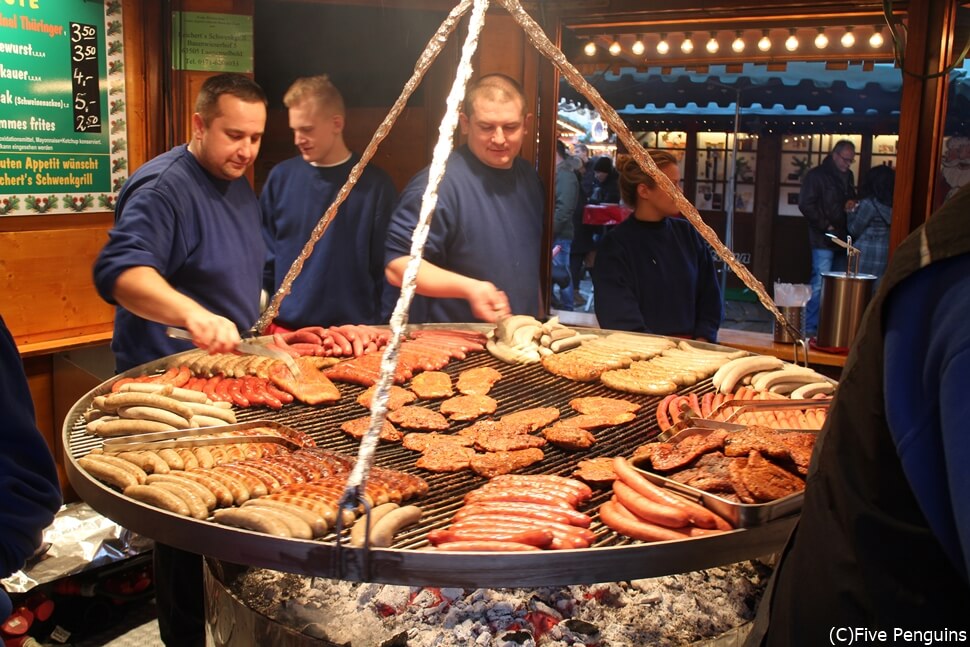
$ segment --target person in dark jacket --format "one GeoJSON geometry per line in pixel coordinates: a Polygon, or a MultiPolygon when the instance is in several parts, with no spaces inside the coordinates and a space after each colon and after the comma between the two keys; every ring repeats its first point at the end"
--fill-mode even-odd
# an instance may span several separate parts
{"type": "Polygon", "coordinates": [[[567,153],[564,142],[557,140],[556,145],[557,164],[554,189],[555,198],[553,225],[552,277],[554,285],[559,287],[558,300],[554,294],[553,305],[557,309],[570,311],[574,308],[573,293],[573,281],[570,271],[570,255],[571,245],[574,235],[574,217],[580,201],[581,191],[579,179],[576,173],[577,161],[567,153]]]}
{"type": "MultiPolygon", "coordinates": [[[[42,543],[42,532],[52,521],[62,502],[61,494],[53,457],[37,426],[30,392],[19,353],[5,322],[0,315],[0,407],[4,413],[4,420],[0,434],[0,578],[6,577],[20,568],[42,543]]],[[[11,600],[0,586],[0,621],[6,619],[12,611],[11,600]]]]}
{"type": "MultiPolygon", "coordinates": [[[[632,215],[607,233],[598,252],[593,274],[596,316],[600,326],[611,329],[681,336],[715,342],[722,315],[720,293],[713,260],[705,241],[688,221],[678,217],[679,209],[674,201],[651,175],[647,174],[631,156],[620,156],[618,163],[623,201],[634,209],[632,215]]],[[[656,151],[650,154],[657,166],[676,186],[681,178],[676,158],[668,152],[656,151]]]]}
{"type": "Polygon", "coordinates": [[[970,481],[967,476],[970,447],[967,423],[970,418],[970,327],[970,249],[970,184],[949,199],[896,249],[880,286],[869,305],[851,349],[825,425],[816,442],[806,482],[802,512],[763,598],[747,645],[792,647],[840,644],[874,645],[880,643],[934,645],[966,644],[970,636],[970,481]]]}
{"type": "Polygon", "coordinates": [[[848,231],[853,240],[853,245],[860,249],[859,272],[877,276],[876,286],[887,265],[893,198],[895,173],[891,166],[881,165],[870,169],[860,189],[860,200],[856,209],[848,215],[848,231]]]}
{"type": "Polygon", "coordinates": [[[845,241],[847,233],[847,223],[846,212],[854,209],[856,192],[853,173],[850,168],[855,156],[855,146],[850,140],[839,140],[822,163],[808,172],[803,180],[799,196],[799,209],[808,222],[809,240],[812,256],[812,273],[811,277],[812,295],[805,310],[805,327],[807,336],[812,336],[817,332],[823,273],[846,270],[846,254],[844,249],[831,241],[826,234],[831,234],[845,241]]]}
{"type": "Polygon", "coordinates": [[[620,202],[621,197],[619,183],[619,176],[614,168],[612,160],[607,156],[600,156],[593,163],[593,182],[589,193],[588,202],[592,204],[616,204],[620,202]]]}

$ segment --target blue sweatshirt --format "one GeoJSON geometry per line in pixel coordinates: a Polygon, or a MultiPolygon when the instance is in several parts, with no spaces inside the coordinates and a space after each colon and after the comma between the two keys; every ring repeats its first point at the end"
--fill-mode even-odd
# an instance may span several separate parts
{"type": "Polygon", "coordinates": [[[966,325],[970,299],[970,253],[931,264],[903,281],[890,293],[883,311],[886,331],[884,380],[886,416],[903,470],[930,528],[965,581],[970,580],[970,479],[967,471],[970,460],[970,438],[966,432],[970,413],[970,326],[966,325]]]}
{"type": "MultiPolygon", "coordinates": [[[[275,322],[290,329],[313,325],[372,324],[383,323],[380,310],[384,279],[384,246],[387,224],[397,196],[392,180],[384,171],[372,165],[368,165],[332,220],[324,236],[318,241],[281,306],[275,322]]],[[[331,167],[314,167],[298,156],[277,164],[270,173],[260,195],[264,236],[267,246],[267,259],[263,277],[263,287],[273,296],[317,225],[360,158],[355,154],[345,163],[331,167]]]]}
{"type": "MultiPolygon", "coordinates": [[[[449,156],[424,252],[424,259],[444,269],[466,276],[490,282],[506,293],[513,313],[539,316],[539,263],[543,222],[544,192],[537,173],[527,161],[517,157],[511,169],[498,169],[482,164],[466,146],[462,146],[449,156]]],[[[429,172],[427,168],[415,176],[406,187],[392,216],[387,236],[385,263],[410,254],[411,237],[417,222],[423,193],[428,183],[429,172]]],[[[408,320],[414,323],[435,322],[469,322],[475,319],[466,301],[461,299],[434,299],[415,296],[408,320]]]]}
{"type": "MultiPolygon", "coordinates": [[[[265,250],[260,228],[259,204],[247,180],[242,178],[230,182],[218,179],[207,173],[185,146],[181,145],[147,162],[130,177],[119,194],[114,227],[94,266],[94,280],[99,293],[108,303],[116,304],[113,294],[117,278],[124,270],[138,266],[152,267],[178,291],[193,299],[212,312],[232,320],[243,331],[255,324],[259,311],[259,295],[265,250]]],[[[116,313],[112,347],[119,372],[152,360],[192,348],[189,342],[174,340],[165,335],[165,326],[141,318],[119,306],[116,313]]]]}
{"type": "Polygon", "coordinates": [[[715,266],[707,245],[689,222],[679,218],[665,218],[659,222],[643,222],[631,216],[606,235],[597,253],[592,274],[595,294],[595,309],[599,325],[603,328],[716,340],[722,316],[720,291],[716,278],[715,266]]]}
{"type": "MultiPolygon", "coordinates": [[[[31,396],[19,353],[2,317],[0,315],[0,408],[5,418],[0,428],[0,579],[20,569],[41,543],[41,533],[52,521],[61,503],[61,494],[54,462],[50,451],[37,427],[31,396]]],[[[0,622],[11,614],[11,600],[0,586],[0,622]]]]}

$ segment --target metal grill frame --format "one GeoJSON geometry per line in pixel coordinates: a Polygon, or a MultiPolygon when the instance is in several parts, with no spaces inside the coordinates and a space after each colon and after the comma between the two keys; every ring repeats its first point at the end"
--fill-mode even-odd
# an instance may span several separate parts
{"type": "MultiPolygon", "coordinates": [[[[470,471],[436,475],[413,467],[419,454],[396,444],[381,443],[375,454],[375,465],[419,474],[429,482],[429,495],[415,502],[426,511],[420,523],[398,535],[392,548],[350,548],[332,533],[317,541],[281,538],[177,515],[138,502],[88,476],[77,464],[76,459],[102,444],[102,440],[85,433],[83,415],[95,396],[109,392],[113,382],[120,378],[160,372],[178,362],[183,353],[138,366],[101,384],[80,399],[66,417],[63,430],[66,474],[77,493],[99,512],[131,530],[173,546],[229,562],[311,576],[412,586],[501,587],[561,586],[654,577],[702,569],[772,554],[781,547],[797,520],[797,514],[726,533],[667,542],[645,543],[619,536],[600,522],[594,511],[612,494],[609,488],[594,491],[594,498],[583,507],[595,518],[591,528],[597,538],[589,549],[508,553],[445,553],[426,550],[428,530],[446,526],[466,493],[486,482],[470,471]]],[[[636,447],[660,435],[654,412],[662,397],[619,393],[597,382],[574,382],[548,373],[541,365],[507,365],[485,353],[473,353],[465,360],[452,362],[443,370],[455,378],[463,369],[492,365],[504,374],[489,394],[499,402],[495,417],[530,407],[556,406],[564,416],[574,414],[567,402],[574,397],[601,395],[628,399],[643,404],[635,422],[594,432],[598,442],[586,452],[569,452],[547,444],[543,461],[521,471],[525,473],[570,475],[579,460],[600,456],[631,455],[636,447]]],[[[338,404],[312,407],[294,402],[273,413],[264,408],[236,409],[239,422],[268,418],[307,433],[320,447],[355,456],[359,442],[338,429],[343,421],[367,415],[369,411],[355,402],[364,387],[339,382],[342,397],[338,404]]],[[[710,378],[680,393],[713,391],[710,378]]],[[[421,327],[483,329],[478,324],[421,327]]],[[[454,422],[450,433],[474,422],[454,422]]],[[[416,401],[421,404],[437,409],[437,401],[416,401]]],[[[712,349],[726,350],[713,344],[697,344],[712,349]]]]}

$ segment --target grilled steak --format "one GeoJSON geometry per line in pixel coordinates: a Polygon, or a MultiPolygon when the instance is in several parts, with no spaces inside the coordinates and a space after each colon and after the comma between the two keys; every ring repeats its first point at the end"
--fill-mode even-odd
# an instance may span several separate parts
{"type": "Polygon", "coordinates": [[[502,378],[502,374],[496,369],[489,367],[477,367],[460,372],[457,382],[457,389],[460,393],[468,395],[487,395],[495,383],[502,378]]]}
{"type": "Polygon", "coordinates": [[[443,444],[427,449],[415,463],[416,467],[436,472],[455,472],[469,468],[471,459],[476,456],[474,449],[455,444],[443,444]]]}
{"type": "Polygon", "coordinates": [[[721,451],[711,451],[700,456],[692,467],[680,470],[667,476],[668,478],[692,487],[711,493],[734,492],[730,474],[730,464],[737,459],[726,457],[721,451]]]}
{"type": "Polygon", "coordinates": [[[487,452],[511,451],[543,446],[547,443],[546,439],[536,436],[526,434],[522,434],[502,437],[498,436],[488,436],[484,434],[480,434],[475,442],[476,449],[487,452]]]}
{"type": "Polygon", "coordinates": [[[595,429],[618,425],[630,422],[637,416],[633,413],[618,412],[609,414],[582,414],[569,418],[561,419],[561,424],[584,429],[595,429]]]}
{"type": "MultiPolygon", "coordinates": [[[[387,405],[387,410],[395,410],[415,400],[417,396],[413,393],[397,385],[391,385],[388,396],[387,405]]],[[[358,396],[357,402],[370,410],[373,397],[376,391],[376,385],[368,388],[358,396]]]]}
{"type": "Polygon", "coordinates": [[[497,401],[486,395],[461,395],[447,399],[440,404],[440,413],[446,415],[452,420],[472,420],[483,415],[494,413],[497,407],[497,401]]]}
{"type": "Polygon", "coordinates": [[[617,478],[613,466],[614,459],[611,457],[598,457],[595,458],[578,461],[577,467],[571,475],[591,484],[607,484],[611,483],[617,478]]]}
{"type": "Polygon", "coordinates": [[[816,433],[787,432],[789,433],[776,433],[775,440],[786,446],[798,473],[803,476],[807,475],[817,435],[816,433]]]}
{"type": "Polygon", "coordinates": [[[476,454],[470,458],[470,467],[476,474],[488,478],[518,470],[540,461],[544,458],[543,450],[536,448],[529,448],[516,451],[506,451],[481,454],[476,454]]]}
{"type": "Polygon", "coordinates": [[[528,425],[530,431],[534,431],[554,422],[560,417],[560,411],[555,407],[539,407],[518,411],[502,416],[501,420],[503,423],[528,425]]]}
{"type": "Polygon", "coordinates": [[[616,398],[592,396],[593,397],[581,397],[570,400],[570,406],[581,414],[608,415],[615,413],[636,413],[641,407],[641,405],[627,400],[616,398]]]}
{"type": "Polygon", "coordinates": [[[421,399],[435,399],[451,397],[453,394],[453,390],[450,376],[446,373],[438,371],[427,371],[417,374],[412,378],[410,386],[412,391],[421,399]]]}
{"type": "Polygon", "coordinates": [[[568,450],[578,450],[587,449],[595,443],[595,436],[587,430],[580,427],[569,425],[568,420],[559,422],[544,429],[542,433],[547,440],[555,445],[568,450]]]}
{"type": "Polygon", "coordinates": [[[340,393],[336,386],[321,372],[303,358],[295,358],[300,370],[300,377],[295,377],[281,361],[274,363],[269,370],[269,378],[275,386],[288,392],[302,402],[312,405],[334,402],[340,400],[340,393]]]}
{"type": "Polygon", "coordinates": [[[436,431],[444,430],[449,427],[449,423],[445,417],[439,413],[424,407],[416,406],[405,406],[388,413],[387,419],[403,428],[410,429],[436,431]]]}
{"type": "Polygon", "coordinates": [[[657,448],[651,451],[650,458],[653,469],[659,472],[670,472],[690,465],[704,453],[720,449],[724,446],[725,438],[729,433],[722,430],[714,430],[709,433],[691,435],[677,443],[658,443],[663,448],[657,448]]]}
{"type": "Polygon", "coordinates": [[[608,364],[575,354],[571,351],[544,356],[541,361],[545,369],[551,373],[575,381],[585,382],[594,381],[599,378],[602,373],[610,367],[608,364]]]}
{"type": "Polygon", "coordinates": [[[479,420],[468,427],[459,431],[457,435],[477,440],[480,436],[507,437],[530,434],[531,430],[529,425],[521,423],[512,423],[501,420],[479,420]]]}
{"type": "Polygon", "coordinates": [[[805,485],[803,480],[769,461],[757,451],[752,451],[748,457],[746,465],[739,470],[738,476],[753,499],[759,502],[773,501],[803,490],[805,485]]]}
{"type": "Polygon", "coordinates": [[[449,446],[472,447],[474,440],[466,437],[450,434],[442,434],[434,432],[428,433],[415,432],[406,434],[403,439],[403,446],[408,449],[423,452],[443,446],[449,446]]]}
{"type": "MultiPolygon", "coordinates": [[[[340,428],[346,433],[357,439],[362,438],[369,428],[370,424],[370,416],[363,417],[344,422],[340,428]]],[[[403,436],[401,432],[394,427],[395,426],[385,419],[379,433],[379,439],[390,442],[400,442],[403,436]]]]}

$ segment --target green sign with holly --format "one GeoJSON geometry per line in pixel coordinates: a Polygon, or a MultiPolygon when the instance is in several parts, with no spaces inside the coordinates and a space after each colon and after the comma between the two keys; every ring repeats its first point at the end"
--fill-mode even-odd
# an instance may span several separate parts
{"type": "Polygon", "coordinates": [[[121,0],[22,0],[0,3],[0,216],[80,212],[113,207],[115,195],[127,177],[126,130],[121,0]]]}

